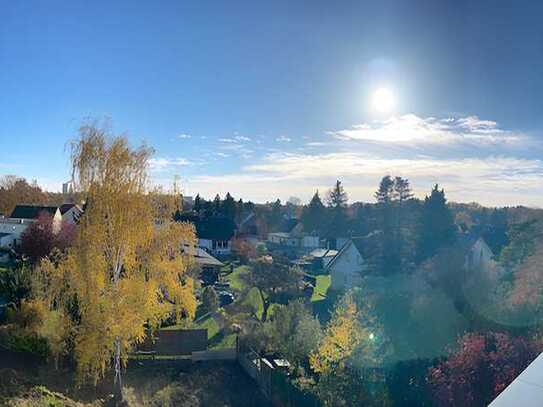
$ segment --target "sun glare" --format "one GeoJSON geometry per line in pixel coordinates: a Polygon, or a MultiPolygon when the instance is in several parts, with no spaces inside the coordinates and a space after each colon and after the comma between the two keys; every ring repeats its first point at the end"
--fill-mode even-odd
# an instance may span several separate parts
{"type": "Polygon", "coordinates": [[[376,90],[372,97],[372,105],[375,110],[380,113],[386,113],[392,111],[395,105],[395,98],[393,93],[390,89],[382,87],[376,90]]]}

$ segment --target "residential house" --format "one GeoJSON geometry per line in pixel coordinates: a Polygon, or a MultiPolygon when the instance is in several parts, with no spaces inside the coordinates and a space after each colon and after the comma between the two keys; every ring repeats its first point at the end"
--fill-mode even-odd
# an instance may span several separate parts
{"type": "Polygon", "coordinates": [[[335,256],[339,252],[336,250],[321,248],[319,248],[314,250],[307,255],[292,261],[292,264],[311,274],[318,274],[324,271],[330,262],[335,256]]]}
{"type": "Polygon", "coordinates": [[[319,248],[312,251],[309,256],[313,261],[317,268],[322,269],[326,269],[328,265],[334,257],[338,254],[338,250],[319,248]]]}
{"type": "Polygon", "coordinates": [[[52,206],[22,205],[17,205],[11,214],[9,218],[0,218],[0,247],[10,249],[16,247],[20,242],[21,236],[30,224],[36,221],[43,212],[49,215],[53,218],[53,230],[55,233],[59,231],[61,226],[62,218],[58,207],[52,206]]]}
{"type": "Polygon", "coordinates": [[[365,239],[361,238],[353,238],[346,243],[328,263],[325,269],[331,276],[331,284],[330,289],[337,291],[346,290],[351,288],[360,284],[362,277],[368,270],[368,264],[364,259],[362,253],[364,253],[364,246],[365,239]]]}
{"type": "Polygon", "coordinates": [[[224,217],[212,217],[200,218],[199,216],[183,214],[175,217],[176,221],[193,223],[195,227],[198,240],[198,246],[204,249],[215,256],[227,256],[231,254],[232,248],[232,240],[236,233],[236,225],[232,220],[224,217]]]}
{"type": "Polygon", "coordinates": [[[60,229],[62,220],[62,216],[60,212],[59,207],[55,206],[22,205],[17,205],[12,212],[9,219],[16,221],[23,221],[32,222],[37,221],[41,214],[46,214],[52,217],[53,221],[53,230],[57,233],[60,229]]]}
{"type": "Polygon", "coordinates": [[[76,224],[84,211],[79,206],[73,203],[67,203],[60,206],[59,209],[62,217],[62,221],[72,224],[76,224]]]}
{"type": "Polygon", "coordinates": [[[288,256],[293,256],[301,254],[306,254],[315,249],[320,247],[320,238],[315,234],[309,234],[304,232],[303,228],[303,224],[293,217],[288,219],[285,219],[277,232],[268,233],[268,241],[270,244],[270,249],[282,252],[288,256]]]}
{"type": "Polygon", "coordinates": [[[194,260],[194,264],[198,267],[199,271],[199,275],[204,285],[209,285],[215,283],[218,279],[220,273],[220,269],[224,264],[210,254],[205,250],[200,247],[195,247],[189,248],[188,245],[184,245],[182,251],[185,253],[192,255],[192,259],[194,260]]]}
{"type": "Polygon", "coordinates": [[[243,218],[239,224],[238,229],[238,237],[242,238],[254,244],[256,244],[260,239],[260,227],[259,222],[255,213],[251,212],[243,218]]]}
{"type": "Polygon", "coordinates": [[[465,252],[465,266],[467,271],[471,271],[475,270],[485,272],[497,271],[498,265],[494,258],[494,254],[488,245],[482,237],[469,233],[462,233],[457,237],[457,241],[460,246],[465,252]]]}
{"type": "Polygon", "coordinates": [[[218,256],[226,256],[231,254],[232,242],[236,232],[236,226],[234,222],[228,218],[218,217],[213,217],[200,220],[195,224],[198,238],[199,246],[207,250],[211,253],[218,256]]]}

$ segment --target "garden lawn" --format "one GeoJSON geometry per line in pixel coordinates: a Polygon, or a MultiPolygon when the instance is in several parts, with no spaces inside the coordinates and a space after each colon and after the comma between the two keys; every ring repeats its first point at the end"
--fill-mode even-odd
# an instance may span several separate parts
{"type": "Polygon", "coordinates": [[[194,322],[188,327],[184,325],[174,325],[162,328],[160,330],[175,330],[187,328],[190,329],[207,329],[208,333],[208,341],[212,339],[216,335],[217,335],[219,331],[219,327],[215,320],[209,315],[196,322],[194,322]]]}
{"type": "Polygon", "coordinates": [[[327,275],[318,275],[316,278],[316,286],[314,289],[311,299],[312,302],[320,301],[325,299],[327,295],[327,292],[330,286],[331,282],[331,278],[329,274],[327,275]]]}
{"type": "Polygon", "coordinates": [[[235,268],[234,268],[233,272],[227,275],[225,279],[230,283],[230,287],[234,290],[238,291],[242,291],[246,288],[245,284],[241,278],[240,278],[242,274],[248,272],[249,268],[248,266],[239,266],[235,268]]]}

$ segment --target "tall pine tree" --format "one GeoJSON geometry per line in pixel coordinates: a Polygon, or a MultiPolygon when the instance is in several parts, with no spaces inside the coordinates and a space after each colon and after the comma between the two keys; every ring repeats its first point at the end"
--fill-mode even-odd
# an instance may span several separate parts
{"type": "Polygon", "coordinates": [[[395,183],[393,178],[389,175],[383,177],[375,194],[378,209],[380,216],[381,229],[383,233],[382,250],[380,262],[380,268],[383,273],[388,274],[398,271],[400,266],[399,233],[397,220],[397,212],[394,201],[395,199],[395,183]]]}
{"type": "Polygon", "coordinates": [[[213,215],[215,216],[219,216],[221,212],[221,199],[218,193],[216,195],[213,201],[213,215]]]}
{"type": "Polygon", "coordinates": [[[199,194],[197,194],[194,200],[193,209],[196,214],[199,214],[202,208],[201,205],[201,199],[199,194]]]}
{"type": "Polygon", "coordinates": [[[221,205],[221,215],[229,219],[233,220],[235,219],[236,211],[236,203],[234,199],[229,192],[226,195],[224,200],[221,205]]]}
{"type": "Polygon", "coordinates": [[[422,214],[417,251],[417,261],[422,261],[433,256],[439,248],[453,241],[455,229],[454,220],[452,213],[446,203],[445,193],[443,189],[439,190],[437,183],[432,190],[430,195],[425,198],[422,214]]]}
{"type": "Polygon", "coordinates": [[[317,190],[308,205],[304,207],[302,212],[301,219],[305,231],[309,233],[315,232],[319,232],[323,230],[326,220],[326,209],[321,200],[319,194],[317,190]]]}
{"type": "Polygon", "coordinates": [[[393,199],[394,189],[394,181],[390,175],[386,175],[381,181],[378,189],[376,193],[374,194],[378,204],[386,204],[390,203],[393,199]]]}
{"type": "Polygon", "coordinates": [[[328,228],[328,237],[333,238],[346,237],[348,233],[348,222],[346,213],[346,209],[348,198],[348,196],[343,187],[341,181],[337,180],[333,188],[328,193],[327,204],[328,202],[328,208],[330,212],[330,224],[328,228]]]}

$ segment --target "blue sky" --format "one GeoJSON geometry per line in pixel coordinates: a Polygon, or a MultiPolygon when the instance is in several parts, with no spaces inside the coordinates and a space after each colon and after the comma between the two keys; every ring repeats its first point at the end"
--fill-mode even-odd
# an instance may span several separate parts
{"type": "Polygon", "coordinates": [[[189,195],[199,192],[208,197],[226,192],[259,202],[296,195],[306,201],[316,189],[325,190],[339,177],[353,200],[370,201],[380,177],[388,173],[409,177],[417,194],[422,196],[435,181],[443,185],[453,201],[476,201],[490,205],[543,205],[543,99],[543,37],[542,2],[504,1],[307,2],[101,1],[24,1],[2,4],[0,32],[0,174],[15,173],[35,180],[53,191],[69,176],[66,147],[84,117],[110,117],[115,133],[126,133],[135,145],[144,140],[156,149],[151,171],[155,183],[170,184],[175,174],[180,174],[189,195]],[[372,94],[381,87],[388,87],[397,99],[393,110],[380,115],[371,107],[372,94]]]}

